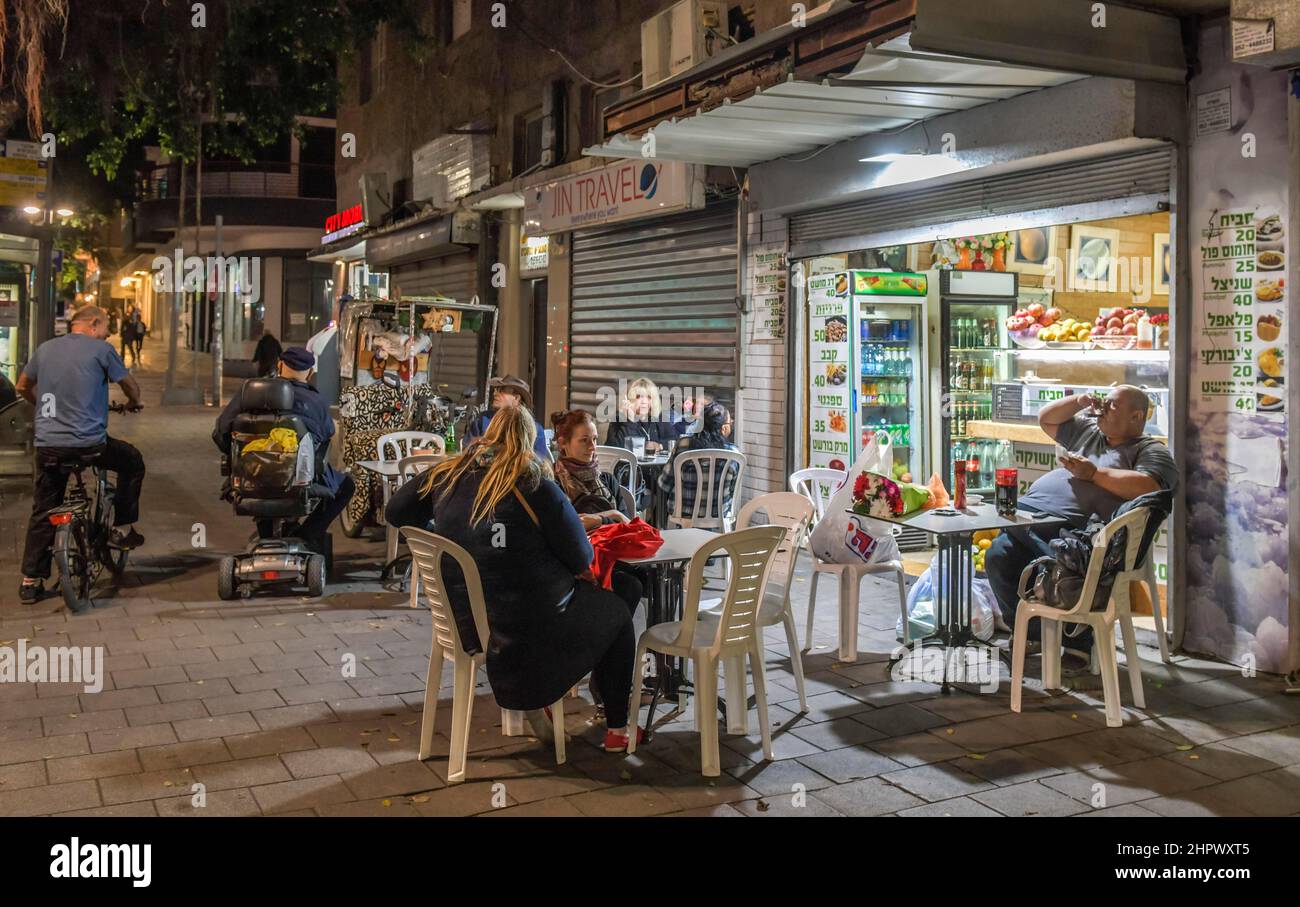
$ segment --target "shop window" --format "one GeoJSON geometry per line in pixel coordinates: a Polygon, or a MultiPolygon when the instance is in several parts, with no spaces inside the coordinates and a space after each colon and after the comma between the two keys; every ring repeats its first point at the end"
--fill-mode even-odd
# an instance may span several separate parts
{"type": "Polygon", "coordinates": [[[451,37],[453,41],[458,39],[470,31],[472,24],[472,0],[454,0],[452,19],[452,30],[451,37]]]}
{"type": "Polygon", "coordinates": [[[331,296],[332,282],[330,264],[293,259],[283,259],[283,320],[280,341],[285,346],[304,343],[314,334],[326,326],[331,318],[331,296]]]}
{"type": "Polygon", "coordinates": [[[334,199],[336,195],[335,174],[334,170],[335,156],[336,130],[330,127],[307,126],[301,138],[299,152],[300,196],[304,198],[323,198],[334,199]]]}
{"type": "Polygon", "coordinates": [[[543,136],[543,113],[540,107],[527,113],[516,116],[514,132],[515,139],[514,160],[514,175],[518,175],[542,164],[543,136]]]}

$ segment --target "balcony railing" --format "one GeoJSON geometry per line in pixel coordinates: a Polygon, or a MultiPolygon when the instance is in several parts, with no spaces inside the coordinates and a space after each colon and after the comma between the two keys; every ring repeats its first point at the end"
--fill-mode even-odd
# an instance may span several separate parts
{"type": "MultiPolygon", "coordinates": [[[[226,196],[325,199],[333,200],[336,196],[333,165],[279,162],[204,161],[202,166],[202,189],[205,197],[226,196]]],[[[178,198],[180,188],[180,167],[175,164],[154,166],[142,172],[137,187],[137,200],[142,201],[178,198]]],[[[197,181],[194,167],[186,167],[185,188],[187,198],[195,195],[197,181]]]]}

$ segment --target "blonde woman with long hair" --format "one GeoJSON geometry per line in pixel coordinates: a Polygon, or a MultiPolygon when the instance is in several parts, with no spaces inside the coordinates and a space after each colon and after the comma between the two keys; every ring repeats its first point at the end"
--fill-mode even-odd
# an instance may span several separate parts
{"type": "MultiPolygon", "coordinates": [[[[635,640],[630,610],[617,595],[579,577],[590,565],[594,554],[582,523],[565,493],[552,478],[550,466],[535,455],[536,427],[531,414],[519,407],[499,408],[482,436],[460,454],[429,469],[421,481],[407,482],[392,498],[385,514],[392,525],[428,526],[468,550],[477,563],[484,587],[490,630],[486,667],[499,706],[527,712],[535,732],[544,739],[555,733],[544,710],[590,672],[606,698],[606,751],[622,752],[628,743],[628,704],[632,681],[635,640]]],[[[474,640],[462,578],[454,566],[448,569],[449,592],[464,640],[474,640]]]]}
{"type": "Polygon", "coordinates": [[[627,387],[618,420],[609,425],[605,444],[612,446],[618,446],[633,450],[633,438],[644,438],[646,453],[655,453],[668,446],[677,436],[671,424],[663,420],[662,404],[660,392],[655,383],[645,376],[631,381],[627,387]]]}

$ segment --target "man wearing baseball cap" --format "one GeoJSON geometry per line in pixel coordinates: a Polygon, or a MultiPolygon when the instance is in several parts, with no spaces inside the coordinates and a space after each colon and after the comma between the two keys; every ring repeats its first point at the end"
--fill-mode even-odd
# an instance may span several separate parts
{"type": "MultiPolygon", "coordinates": [[[[356,487],[350,475],[334,470],[326,460],[328,445],[334,433],[334,425],[327,405],[317,390],[307,383],[316,362],[313,354],[302,347],[291,347],[282,352],[278,367],[278,376],[292,383],[294,396],[293,412],[304,420],[324,468],[315,481],[328,488],[334,495],[332,499],[323,501],[295,531],[286,530],[286,534],[299,536],[317,551],[323,551],[324,537],[330,524],[347,505],[356,487]]],[[[237,415],[243,411],[241,388],[220,414],[213,432],[213,440],[224,453],[229,453],[232,427],[237,415]]]]}
{"type": "Polygon", "coordinates": [[[479,415],[465,431],[466,444],[484,433],[493,416],[495,411],[506,406],[523,406],[532,415],[537,435],[534,450],[538,457],[550,461],[550,454],[543,427],[533,412],[533,402],[529,384],[522,379],[511,375],[491,379],[489,385],[493,392],[492,399],[492,410],[479,415]]]}

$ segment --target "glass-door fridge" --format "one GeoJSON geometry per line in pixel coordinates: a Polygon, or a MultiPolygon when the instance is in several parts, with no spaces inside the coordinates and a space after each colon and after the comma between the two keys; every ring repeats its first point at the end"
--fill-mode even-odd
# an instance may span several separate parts
{"type": "Polygon", "coordinates": [[[926,298],[929,280],[925,274],[881,271],[847,271],[808,279],[809,329],[808,374],[808,465],[847,470],[876,432],[887,432],[893,443],[894,477],[923,482],[928,478],[927,373],[926,298]]]}
{"type": "Polygon", "coordinates": [[[958,459],[968,461],[967,490],[992,498],[996,467],[1010,460],[1006,442],[971,437],[969,423],[994,419],[993,385],[1006,379],[1007,353],[1012,344],[1005,325],[1017,307],[1018,275],[1014,272],[941,270],[929,272],[929,330],[930,336],[931,408],[938,415],[930,423],[932,449],[936,452],[934,466],[950,490],[954,487],[953,463],[958,459]]]}

